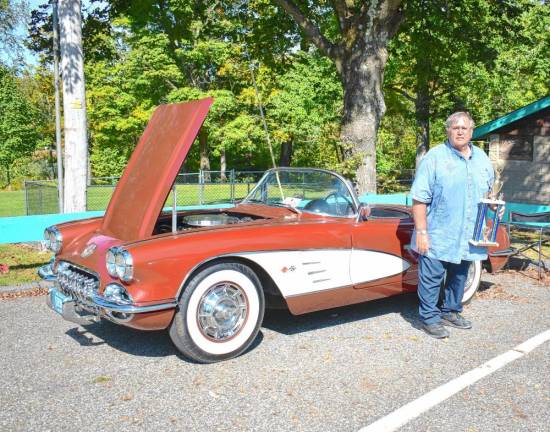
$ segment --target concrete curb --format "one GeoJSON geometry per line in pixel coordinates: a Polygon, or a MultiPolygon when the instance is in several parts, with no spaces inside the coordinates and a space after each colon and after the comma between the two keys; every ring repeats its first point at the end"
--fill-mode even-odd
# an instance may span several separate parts
{"type": "Polygon", "coordinates": [[[24,283],[19,285],[4,286],[0,286],[0,294],[5,293],[17,293],[27,291],[35,290],[41,288],[47,289],[53,286],[53,282],[45,281],[37,281],[33,282],[24,283]]]}

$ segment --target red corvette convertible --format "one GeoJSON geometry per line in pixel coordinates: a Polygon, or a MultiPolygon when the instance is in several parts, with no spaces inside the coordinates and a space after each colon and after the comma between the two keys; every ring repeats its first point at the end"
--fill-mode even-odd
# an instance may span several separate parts
{"type": "MultiPolygon", "coordinates": [[[[103,217],[68,223],[48,228],[45,233],[46,242],[55,255],[54,261],[40,270],[40,276],[56,280],[48,296],[49,306],[66,319],[81,324],[107,319],[118,324],[145,330],[167,329],[176,347],[187,357],[200,362],[213,362],[237,356],[249,347],[258,334],[266,307],[283,305],[296,315],[415,291],[417,286],[417,259],[410,246],[413,221],[408,207],[384,205],[368,207],[359,202],[349,182],[336,173],[319,169],[283,168],[268,171],[245,199],[233,208],[186,211],[164,208],[169,191],[212,102],[206,99],[186,103],[160,106],[155,112],[134,152],[103,217]]],[[[483,263],[477,262],[471,268],[464,301],[470,300],[478,287],[483,263]]],[[[492,257],[485,263],[490,272],[499,269],[507,258],[492,257]]],[[[509,246],[505,231],[500,230],[498,240],[502,249],[509,246]]]]}

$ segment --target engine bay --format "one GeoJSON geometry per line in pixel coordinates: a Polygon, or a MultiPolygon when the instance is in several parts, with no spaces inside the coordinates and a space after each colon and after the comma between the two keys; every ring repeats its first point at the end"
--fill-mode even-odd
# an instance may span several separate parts
{"type": "MultiPolygon", "coordinates": [[[[251,222],[262,218],[258,216],[234,212],[200,212],[192,213],[186,212],[177,214],[177,231],[185,231],[200,228],[213,227],[251,222]]],[[[172,214],[163,213],[159,218],[155,226],[153,235],[162,234],[172,232],[172,214]]]]}

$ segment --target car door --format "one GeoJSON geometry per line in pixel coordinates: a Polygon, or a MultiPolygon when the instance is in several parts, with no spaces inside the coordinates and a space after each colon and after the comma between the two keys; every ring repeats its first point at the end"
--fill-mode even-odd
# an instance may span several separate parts
{"type": "Polygon", "coordinates": [[[367,291],[366,298],[380,298],[415,290],[417,285],[417,261],[415,253],[410,249],[411,237],[414,224],[410,213],[405,207],[389,206],[372,206],[370,216],[365,220],[358,220],[352,230],[352,243],[353,247],[350,265],[350,273],[352,282],[355,289],[367,291]]]}

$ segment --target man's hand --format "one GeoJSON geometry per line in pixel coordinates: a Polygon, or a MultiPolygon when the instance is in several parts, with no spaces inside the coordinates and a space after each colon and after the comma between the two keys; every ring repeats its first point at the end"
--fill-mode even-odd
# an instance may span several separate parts
{"type": "Polygon", "coordinates": [[[430,247],[429,235],[424,231],[426,230],[422,230],[420,231],[416,231],[416,242],[417,252],[422,255],[426,255],[427,254],[430,247]]]}
{"type": "Polygon", "coordinates": [[[416,234],[416,248],[418,253],[422,255],[426,255],[430,247],[429,235],[426,228],[427,226],[427,205],[423,203],[413,199],[413,204],[412,208],[413,212],[413,217],[415,222],[416,234]]]}
{"type": "MultiPolygon", "coordinates": [[[[504,217],[505,211],[505,205],[502,205],[499,210],[498,214],[498,218],[500,221],[504,217]]],[[[494,213],[498,207],[495,205],[491,205],[490,208],[494,213]]]]}

